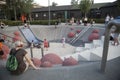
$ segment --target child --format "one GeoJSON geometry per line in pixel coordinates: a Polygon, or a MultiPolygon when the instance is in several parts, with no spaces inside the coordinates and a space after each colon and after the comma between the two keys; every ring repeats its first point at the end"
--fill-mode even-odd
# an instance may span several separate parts
{"type": "Polygon", "coordinates": [[[64,36],[62,39],[63,48],[64,46],[65,48],[65,42],[66,40],[64,36]]]}
{"type": "Polygon", "coordinates": [[[48,50],[49,44],[47,40],[45,38],[44,40],[44,47],[46,50],[47,52],[48,50]]]}

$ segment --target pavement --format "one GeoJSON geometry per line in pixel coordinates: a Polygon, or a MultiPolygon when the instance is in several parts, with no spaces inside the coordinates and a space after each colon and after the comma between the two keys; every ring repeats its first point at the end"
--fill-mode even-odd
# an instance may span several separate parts
{"type": "Polygon", "coordinates": [[[16,75],[12,75],[4,68],[6,67],[1,67],[0,70],[0,80],[120,80],[120,57],[117,58],[107,62],[106,71],[105,73],[101,72],[100,69],[100,64],[102,63],[98,62],[94,62],[84,63],[82,65],[82,62],[75,66],[69,66],[65,67],[63,66],[59,66],[55,67],[57,66],[50,68],[42,68],[39,70],[28,69],[27,71],[22,74],[17,76],[16,75]]]}
{"type": "MultiPolygon", "coordinates": [[[[47,54],[52,53],[57,55],[61,57],[72,54],[75,52],[75,48],[76,47],[72,46],[71,45],[66,43],[64,48],[62,43],[57,43],[51,42],[50,44],[50,48],[49,46],[48,50],[45,50],[44,48],[44,55],[47,54]]],[[[35,48],[31,49],[33,50],[33,57],[40,59],[41,59],[42,55],[41,50],[41,48],[35,48]]],[[[26,48],[27,53],[28,51],[29,56],[31,56],[30,48],[26,48]]]]}
{"type": "MultiPolygon", "coordinates": [[[[31,68],[27,70],[27,71],[22,74],[18,76],[12,75],[5,69],[5,62],[7,61],[1,60],[0,61],[0,80],[32,80],[120,80],[120,57],[119,57],[117,58],[116,58],[107,62],[106,71],[107,72],[103,73],[100,71],[101,61],[87,62],[82,62],[80,61],[78,65],[72,66],[67,66],[55,65],[54,67],[48,68],[42,68],[39,70],[34,70],[31,68]]],[[[64,56],[68,54],[73,54],[75,49],[75,46],[69,45],[71,44],[66,44],[65,48],[63,48],[61,43],[51,42],[50,45],[50,49],[49,47],[48,51],[44,51],[45,54],[50,53],[55,53],[60,56],[64,56]]],[[[43,39],[45,38],[38,34],[41,26],[41,28],[45,27],[50,28],[47,26],[33,25],[31,29],[36,28],[33,30],[37,36],[43,39]]],[[[16,27],[9,27],[9,28],[5,30],[7,30],[6,34],[10,34],[8,35],[13,36],[13,32],[19,29],[16,27]]],[[[40,49],[36,48],[33,48],[34,52],[33,56],[39,58],[41,58],[41,53],[40,49]]],[[[96,24],[96,26],[103,26],[100,28],[104,28],[104,25],[102,24],[96,24]]],[[[26,49],[29,54],[29,56],[31,56],[30,54],[30,50],[31,49],[27,48],[26,49]]],[[[25,41],[24,37],[22,35],[23,40],[25,41]]],[[[61,30],[63,29],[60,29],[57,31],[61,30]]],[[[43,34],[42,31],[41,34],[43,34]]],[[[51,39],[51,37],[48,38],[51,39]]],[[[52,28],[54,27],[53,25],[52,28]]],[[[45,36],[47,35],[46,33],[45,36]]],[[[72,27],[71,25],[70,27],[72,27]]],[[[52,37],[52,34],[51,35],[52,37]]]]}

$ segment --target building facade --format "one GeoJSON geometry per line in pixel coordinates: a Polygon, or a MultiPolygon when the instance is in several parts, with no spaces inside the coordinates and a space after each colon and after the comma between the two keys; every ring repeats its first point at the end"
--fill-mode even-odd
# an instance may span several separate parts
{"type": "Polygon", "coordinates": [[[78,16],[81,17],[81,13],[79,9],[77,9],[72,6],[50,6],[50,10],[49,7],[36,8],[32,10],[32,18],[35,20],[45,20],[49,18],[49,11],[50,13],[50,18],[53,19],[58,19],[59,18],[64,19],[68,19],[72,17],[73,17],[77,18],[78,16]]]}
{"type": "MultiPolygon", "coordinates": [[[[73,17],[76,19],[80,19],[84,16],[83,15],[80,10],[80,9],[75,7],[71,5],[66,5],[64,6],[54,6],[46,7],[38,8],[34,8],[32,11],[32,16],[33,20],[47,20],[49,17],[49,12],[50,12],[50,16],[51,20],[54,19],[52,20],[60,18],[63,19],[71,19],[73,17]],[[50,7],[50,10],[49,9],[50,7]]],[[[105,18],[108,13],[110,16],[116,17],[120,15],[120,11],[117,6],[116,2],[112,2],[114,3],[101,3],[93,4],[88,14],[87,13],[87,17],[92,18],[105,18]]]]}

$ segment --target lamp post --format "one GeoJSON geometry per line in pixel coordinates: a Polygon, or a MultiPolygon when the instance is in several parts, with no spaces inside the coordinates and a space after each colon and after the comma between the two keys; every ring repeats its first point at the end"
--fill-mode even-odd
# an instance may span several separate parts
{"type": "Polygon", "coordinates": [[[50,18],[51,20],[50,13],[50,0],[48,0],[48,10],[49,18],[48,25],[50,25],[50,18]]]}

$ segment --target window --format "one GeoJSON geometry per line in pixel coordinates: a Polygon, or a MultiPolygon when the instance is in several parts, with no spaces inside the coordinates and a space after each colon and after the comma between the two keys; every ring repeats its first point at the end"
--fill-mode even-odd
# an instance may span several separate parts
{"type": "Polygon", "coordinates": [[[38,14],[36,12],[35,17],[38,17],[38,14]]]}

